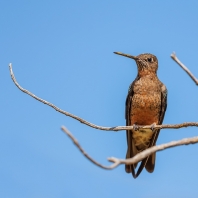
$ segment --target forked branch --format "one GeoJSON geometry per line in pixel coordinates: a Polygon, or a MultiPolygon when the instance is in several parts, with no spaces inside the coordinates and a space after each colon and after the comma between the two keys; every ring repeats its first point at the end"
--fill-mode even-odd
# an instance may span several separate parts
{"type": "Polygon", "coordinates": [[[105,166],[99,163],[89,156],[80,145],[77,140],[70,132],[68,132],[70,131],[63,126],[61,128],[63,132],[65,132],[73,142],[76,146],[86,158],[99,167],[105,169],[109,170],[113,169],[122,164],[128,164],[126,165],[138,163],[139,162],[145,158],[153,153],[166,149],[173,147],[184,145],[186,145],[198,143],[198,136],[190,138],[186,138],[178,141],[174,141],[167,143],[151,147],[139,153],[132,158],[126,159],[120,159],[113,157],[108,158],[108,161],[113,162],[113,164],[109,166],[105,166]]]}

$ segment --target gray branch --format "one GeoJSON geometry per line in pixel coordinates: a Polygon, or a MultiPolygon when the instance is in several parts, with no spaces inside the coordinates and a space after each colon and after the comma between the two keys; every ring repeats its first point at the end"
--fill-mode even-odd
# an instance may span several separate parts
{"type": "Polygon", "coordinates": [[[172,59],[186,72],[196,84],[197,86],[198,84],[198,79],[196,79],[196,78],[190,71],[177,57],[175,53],[172,53],[171,56],[172,59]]]}
{"type": "MultiPolygon", "coordinates": [[[[110,131],[117,131],[133,129],[133,126],[123,126],[105,127],[96,125],[81,118],[77,116],[63,110],[59,108],[53,104],[43,99],[38,97],[29,91],[20,86],[18,82],[17,82],[12,69],[12,65],[11,63],[9,64],[10,74],[12,79],[15,85],[23,92],[27,94],[40,102],[41,102],[51,107],[57,111],[65,115],[77,120],[83,124],[84,124],[93,128],[101,130],[110,131]]],[[[188,127],[193,126],[198,127],[198,122],[185,122],[187,123],[175,124],[171,124],[157,125],[153,128],[158,129],[176,129],[184,127],[188,127]]],[[[150,125],[145,125],[147,126],[139,126],[140,128],[149,129],[153,126],[150,125]]]]}
{"type": "Polygon", "coordinates": [[[68,136],[73,142],[80,151],[86,158],[99,167],[104,169],[109,170],[113,169],[122,164],[126,164],[128,165],[137,163],[141,161],[145,158],[153,153],[167,149],[173,147],[184,145],[193,144],[198,143],[198,136],[190,138],[186,138],[178,141],[174,141],[167,143],[151,147],[137,154],[132,158],[126,159],[120,159],[113,157],[108,158],[108,161],[113,162],[113,164],[109,166],[106,166],[99,163],[89,156],[80,145],[77,140],[70,132],[68,132],[70,131],[63,126],[61,128],[63,132],[68,135],[68,136]]]}

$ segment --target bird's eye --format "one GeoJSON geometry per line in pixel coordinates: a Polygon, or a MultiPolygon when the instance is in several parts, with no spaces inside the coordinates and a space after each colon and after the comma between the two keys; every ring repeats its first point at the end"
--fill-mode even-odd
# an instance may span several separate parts
{"type": "Polygon", "coordinates": [[[152,62],[154,60],[151,58],[146,59],[149,61],[147,62],[152,62]]]}

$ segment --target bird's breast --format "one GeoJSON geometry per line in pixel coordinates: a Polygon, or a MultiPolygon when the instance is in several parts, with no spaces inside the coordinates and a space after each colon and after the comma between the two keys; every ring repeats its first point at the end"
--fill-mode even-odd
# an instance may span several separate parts
{"type": "Polygon", "coordinates": [[[132,124],[143,125],[149,125],[154,123],[158,124],[160,111],[161,107],[161,91],[160,86],[157,79],[155,78],[142,78],[135,82],[133,90],[134,92],[132,99],[130,115],[131,122],[132,124]]]}
{"type": "Polygon", "coordinates": [[[149,125],[154,123],[158,124],[159,118],[160,109],[161,105],[161,94],[155,93],[151,94],[153,95],[148,94],[150,95],[134,94],[134,95],[132,99],[132,106],[130,114],[131,122],[132,124],[143,125],[149,125]]]}
{"type": "MultiPolygon", "coordinates": [[[[154,93],[152,94],[134,94],[133,98],[132,99],[132,106],[130,114],[131,122],[132,124],[141,125],[150,125],[154,123],[158,124],[159,120],[160,111],[161,103],[161,94],[159,93],[154,93]]],[[[150,129],[140,129],[137,131],[133,131],[133,137],[136,148],[140,151],[146,149],[149,145],[154,132],[150,129]]]]}

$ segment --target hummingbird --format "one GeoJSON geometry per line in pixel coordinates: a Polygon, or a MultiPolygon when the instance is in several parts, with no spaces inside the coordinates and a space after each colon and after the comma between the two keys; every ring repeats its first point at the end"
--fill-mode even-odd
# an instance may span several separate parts
{"type": "MultiPolygon", "coordinates": [[[[155,129],[155,125],[160,125],[163,121],[167,105],[167,89],[165,85],[159,80],[157,76],[158,64],[158,60],[156,56],[148,53],[142,54],[135,56],[130,55],[119,52],[114,52],[115,54],[127,57],[132,59],[136,61],[138,71],[137,76],[134,81],[130,84],[126,101],[125,112],[126,126],[133,126],[133,130],[128,130],[126,131],[128,150],[127,148],[126,159],[131,158],[142,151],[151,147],[155,145],[160,131],[159,129],[155,129]],[[151,125],[151,129],[140,129],[137,125],[151,125]]],[[[130,165],[125,165],[125,171],[128,173],[132,173],[133,178],[137,178],[141,172],[144,168],[150,173],[154,172],[156,153],[154,153],[149,156],[145,158],[139,163],[134,164],[130,165]]]]}

